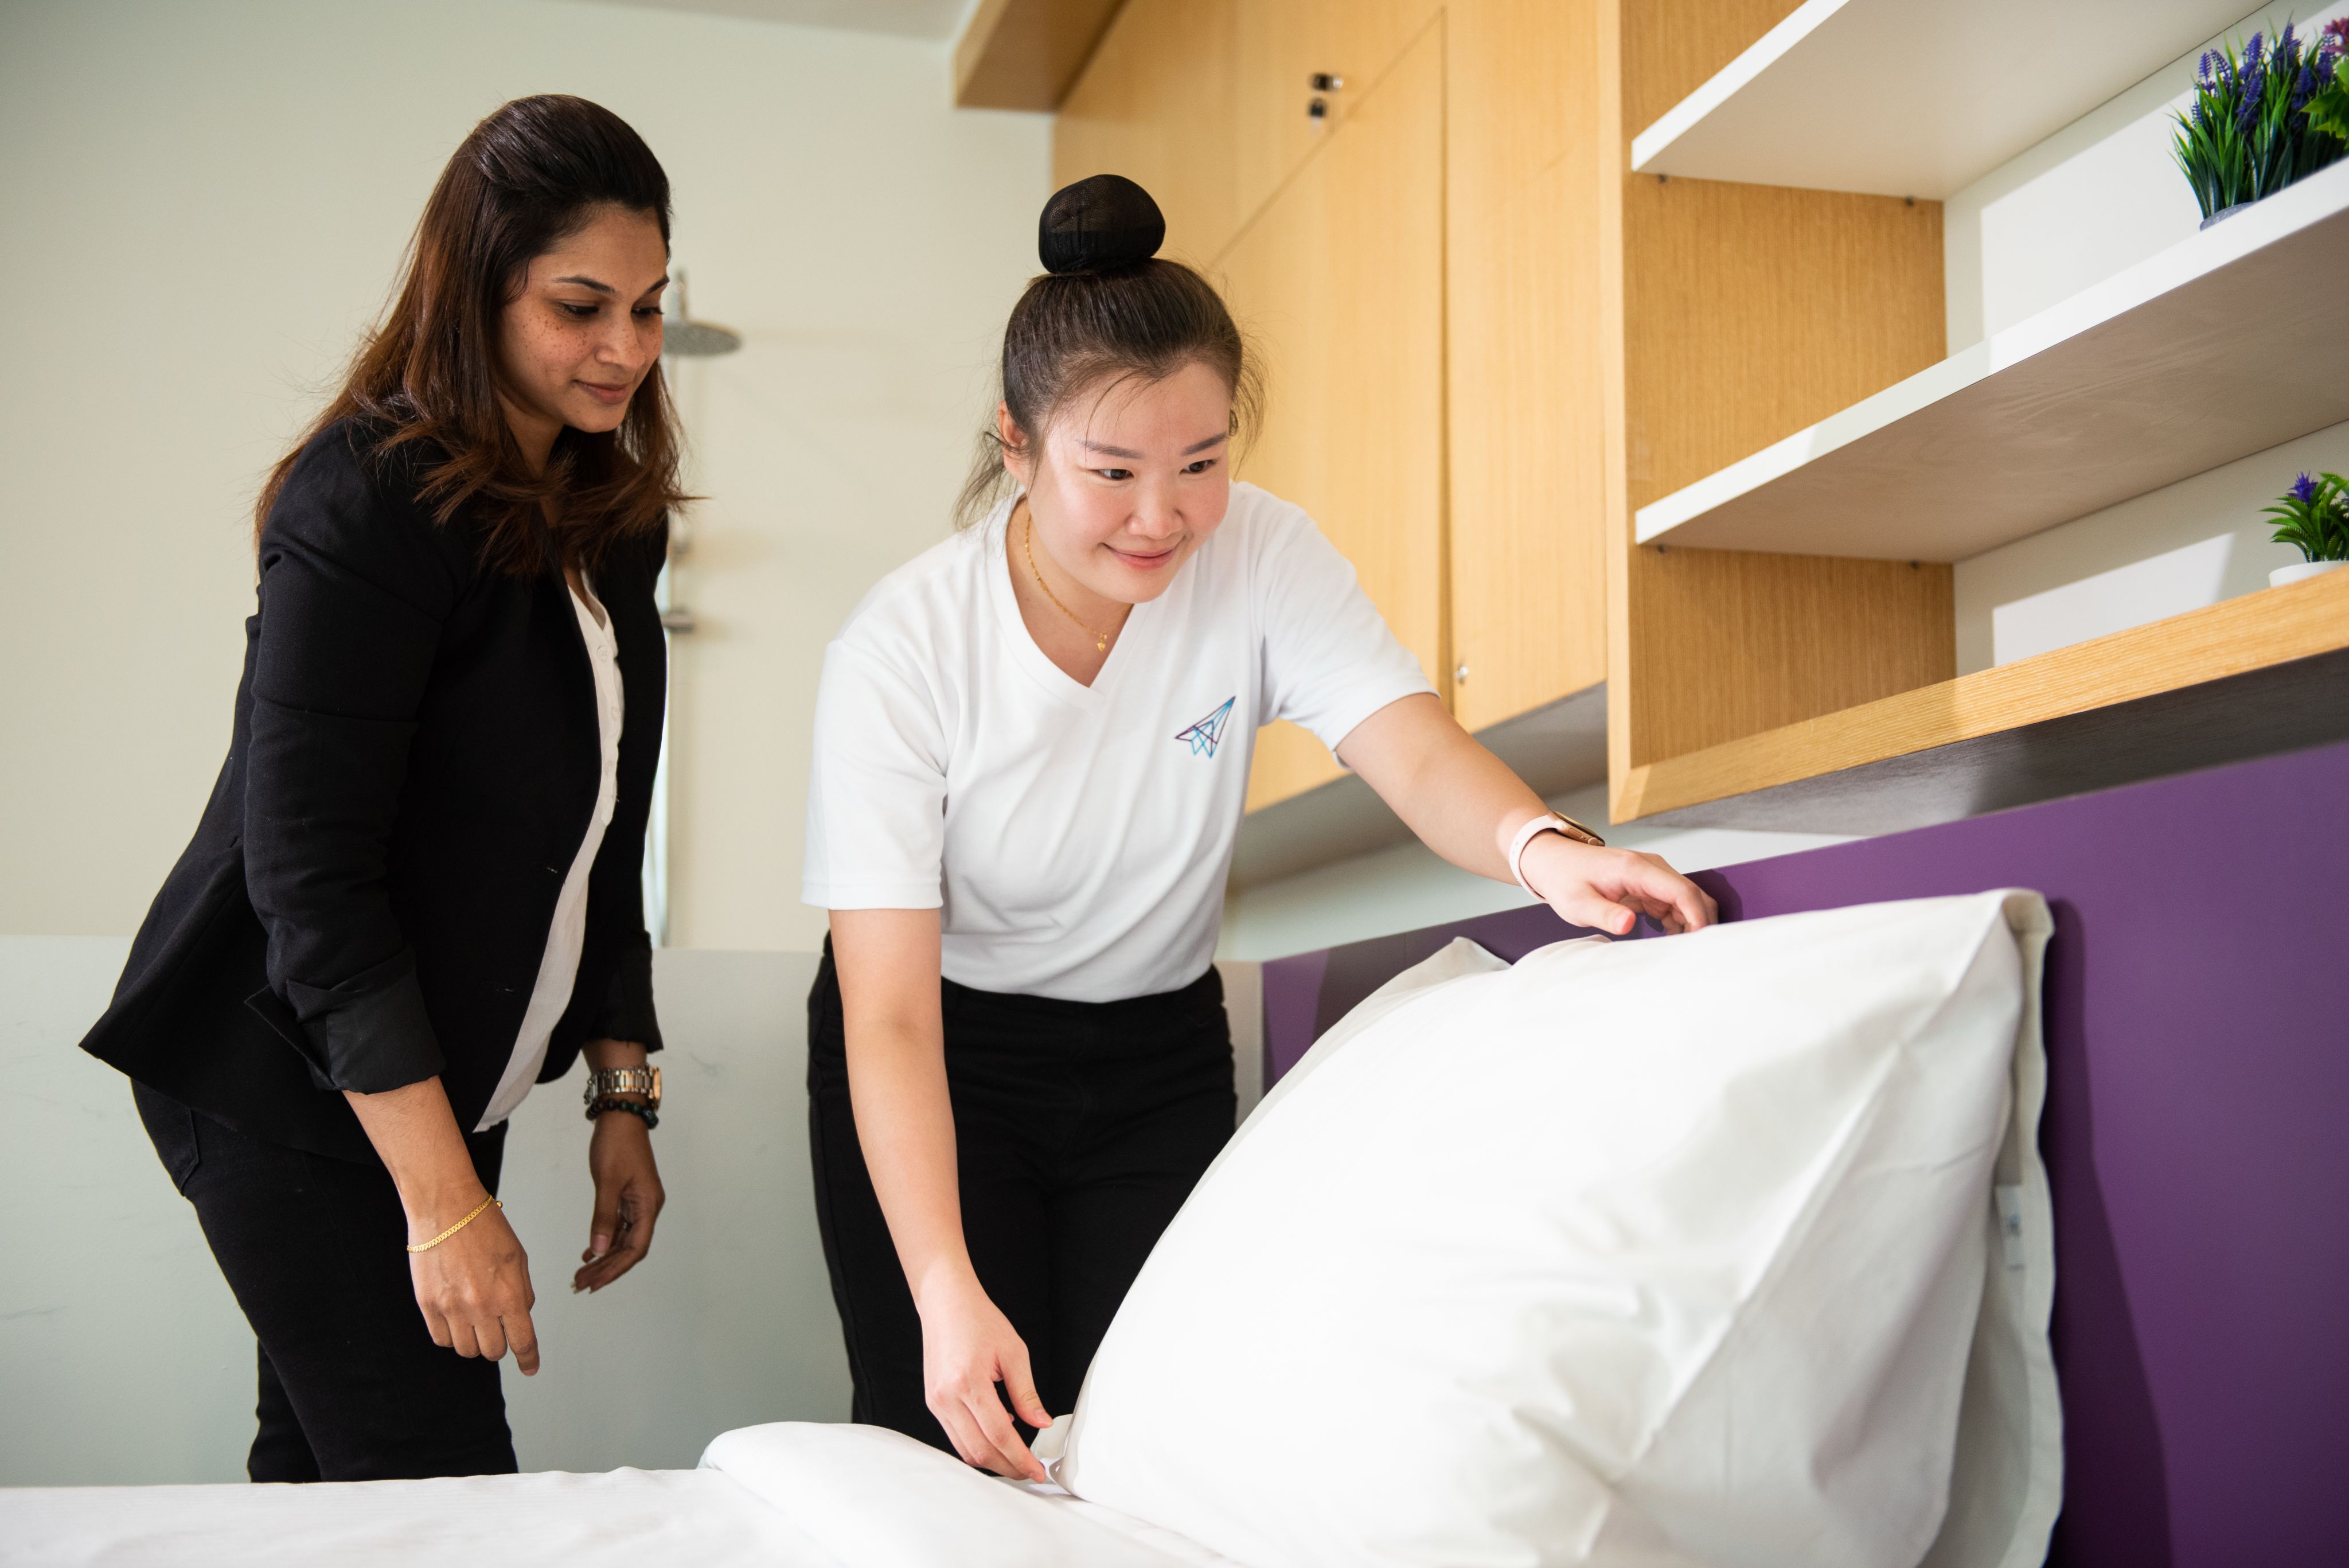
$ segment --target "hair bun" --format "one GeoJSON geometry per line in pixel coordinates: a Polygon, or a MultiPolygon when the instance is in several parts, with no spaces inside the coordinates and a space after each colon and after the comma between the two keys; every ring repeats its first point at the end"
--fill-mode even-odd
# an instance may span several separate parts
{"type": "Polygon", "coordinates": [[[1141,265],[1154,256],[1165,235],[1164,219],[1154,198],[1138,183],[1117,174],[1099,174],[1063,187],[1046,202],[1040,223],[1039,252],[1045,269],[1055,275],[1102,271],[1141,265]]]}

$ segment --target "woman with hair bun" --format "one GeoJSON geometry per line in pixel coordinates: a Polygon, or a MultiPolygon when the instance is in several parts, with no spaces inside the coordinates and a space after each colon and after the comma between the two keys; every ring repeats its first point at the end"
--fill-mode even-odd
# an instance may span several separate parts
{"type": "Polygon", "coordinates": [[[525,1376],[539,1366],[527,1258],[494,1199],[506,1120],[532,1088],[588,1058],[594,1205],[575,1289],[600,1290],[644,1257],[663,1198],[648,1135],[658,1102],[657,1048],[639,871],[666,688],[665,646],[652,592],[678,489],[678,438],[658,368],[670,210],[667,176],[644,141],[610,111],[576,98],[542,95],[504,104],[464,139],[427,201],[392,309],[362,346],[336,399],[270,476],[256,508],[258,587],[228,758],[195,836],[150,908],[110,1007],[82,1044],[131,1077],[139,1110],[165,1168],[191,1205],[258,1343],[258,1428],[247,1466],[254,1481],[351,1480],[513,1471],[497,1361],[510,1349],[525,1376]]]}
{"type": "Polygon", "coordinates": [[[1520,883],[1569,922],[1621,933],[1643,913],[1679,931],[1712,923],[1713,901],[1655,857],[1610,848],[1546,805],[1456,723],[1308,515],[1229,473],[1257,403],[1255,365],[1223,301],[1196,272],[1154,255],[1164,231],[1155,202],[1132,181],[1102,174],[1057,192],[1040,223],[1044,267],[1012,310],[1001,350],[1001,398],[963,503],[962,530],[876,586],[827,649],[817,711],[802,898],[830,911],[831,935],[810,1001],[811,1129],[820,1220],[854,1382],[856,1418],[901,1429],[1002,1474],[1043,1479],[1019,1433],[1071,1408],[1091,1358],[1150,1249],[1233,1129],[1232,1047],[1212,956],[1257,727],[1287,718],[1316,732],[1434,850],[1471,872],[1520,883]]]}

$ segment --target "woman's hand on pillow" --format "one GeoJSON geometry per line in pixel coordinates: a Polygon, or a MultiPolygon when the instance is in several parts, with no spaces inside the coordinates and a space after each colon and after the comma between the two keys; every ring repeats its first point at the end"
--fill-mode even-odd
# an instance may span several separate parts
{"type": "Polygon", "coordinates": [[[923,1290],[917,1303],[923,1328],[926,1402],[966,1462],[1004,1476],[1039,1482],[1049,1480],[1045,1470],[1019,1438],[996,1386],[999,1382],[1019,1418],[1040,1431],[1051,1423],[1035,1390],[1028,1348],[972,1273],[959,1272],[923,1290]]]}
{"type": "Polygon", "coordinates": [[[1564,921],[1620,937],[1630,933],[1640,915],[1650,916],[1671,933],[1696,930],[1718,921],[1715,900],[1658,856],[1628,849],[1591,846],[1553,832],[1537,836],[1526,847],[1520,865],[1525,880],[1564,921]]]}

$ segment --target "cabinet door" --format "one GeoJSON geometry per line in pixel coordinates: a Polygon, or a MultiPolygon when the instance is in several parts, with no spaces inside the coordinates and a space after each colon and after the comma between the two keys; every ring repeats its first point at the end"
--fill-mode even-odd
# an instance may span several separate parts
{"type": "Polygon", "coordinates": [[[1239,0],[1236,34],[1237,196],[1240,223],[1247,223],[1293,171],[1366,100],[1404,51],[1430,25],[1440,7],[1439,0],[1239,0]],[[1338,77],[1344,86],[1317,93],[1309,83],[1317,73],[1338,77]],[[1317,119],[1309,110],[1318,97],[1325,112],[1317,119]]]}
{"type": "Polygon", "coordinates": [[[1054,126],[1053,172],[1055,189],[1096,173],[1115,172],[1135,181],[1154,194],[1166,218],[1169,232],[1163,254],[1202,266],[1222,252],[1241,222],[1236,185],[1235,31],[1238,0],[1126,0],[1063,103],[1054,126]]]}
{"type": "MultiPolygon", "coordinates": [[[[1443,50],[1440,31],[1431,30],[1412,47],[1233,246],[1224,265],[1226,296],[1266,365],[1268,398],[1263,431],[1242,462],[1240,475],[1305,508],[1356,567],[1365,590],[1440,690],[1444,690],[1443,505],[1443,50]]],[[[1260,732],[1247,800],[1253,809],[1340,776],[1335,758],[1307,732],[1283,722],[1260,732]]]]}
{"type": "Polygon", "coordinates": [[[1606,679],[1606,539],[1609,511],[1607,372],[1610,327],[1603,292],[1609,239],[1597,220],[1607,184],[1618,179],[1607,57],[1599,44],[1603,0],[1451,0],[1444,25],[1447,64],[1447,313],[1451,637],[1454,711],[1467,729],[1481,730],[1606,679]]]}

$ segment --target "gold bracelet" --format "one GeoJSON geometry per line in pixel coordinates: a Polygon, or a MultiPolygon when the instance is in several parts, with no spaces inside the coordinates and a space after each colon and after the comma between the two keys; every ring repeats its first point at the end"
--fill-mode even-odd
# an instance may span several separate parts
{"type": "Polygon", "coordinates": [[[440,1233],[423,1243],[406,1245],[406,1251],[411,1254],[423,1252],[438,1245],[465,1227],[492,1206],[502,1208],[502,1200],[492,1198],[486,1198],[483,1203],[440,1233]]]}

